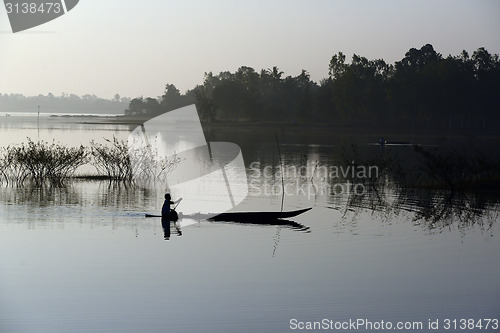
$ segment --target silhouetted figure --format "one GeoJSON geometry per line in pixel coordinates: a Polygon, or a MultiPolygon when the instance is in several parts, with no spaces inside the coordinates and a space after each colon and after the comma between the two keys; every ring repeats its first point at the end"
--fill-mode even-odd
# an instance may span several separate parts
{"type": "Polygon", "coordinates": [[[180,228],[177,224],[178,216],[175,210],[170,208],[170,205],[177,204],[183,199],[181,198],[176,201],[175,202],[171,201],[171,196],[168,192],[165,195],[165,200],[162,207],[162,225],[164,232],[164,239],[169,241],[171,235],[170,226],[170,222],[174,222],[174,226],[179,236],[183,235],[180,228]]]}
{"type": "Polygon", "coordinates": [[[172,211],[169,206],[173,204],[177,204],[183,199],[181,198],[176,201],[175,202],[171,201],[171,195],[168,193],[165,194],[165,199],[164,203],[162,207],[162,217],[169,217],[172,211]]]}

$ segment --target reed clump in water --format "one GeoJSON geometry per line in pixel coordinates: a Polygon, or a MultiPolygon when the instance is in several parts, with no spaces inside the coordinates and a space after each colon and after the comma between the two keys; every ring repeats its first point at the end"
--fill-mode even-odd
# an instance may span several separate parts
{"type": "Polygon", "coordinates": [[[92,140],[90,143],[90,150],[92,158],[91,163],[97,170],[98,174],[113,180],[132,180],[133,176],[133,171],[127,142],[118,140],[114,135],[112,140],[106,139],[105,140],[109,145],[98,143],[92,140]]]}
{"type": "Polygon", "coordinates": [[[109,179],[114,180],[134,182],[139,181],[156,181],[166,179],[167,175],[179,164],[180,158],[175,154],[168,158],[160,158],[159,152],[148,145],[134,145],[130,148],[128,142],[113,137],[113,140],[105,139],[108,144],[100,144],[93,141],[90,142],[90,149],[92,158],[90,163],[97,169],[99,176],[109,179]]]}
{"type": "Polygon", "coordinates": [[[21,185],[28,181],[37,186],[47,182],[58,184],[69,178],[77,178],[120,181],[131,183],[138,181],[155,181],[166,179],[167,175],[179,164],[180,158],[175,154],[168,158],[161,158],[148,146],[130,149],[127,142],[113,137],[113,139],[103,139],[107,142],[103,144],[91,141],[90,146],[68,147],[52,142],[39,141],[35,142],[28,138],[27,142],[17,146],[9,146],[5,148],[0,148],[0,182],[21,185]],[[81,165],[90,164],[96,168],[98,174],[86,176],[76,176],[75,172],[81,165]]]}
{"type": "Polygon", "coordinates": [[[82,145],[78,147],[67,147],[53,142],[50,144],[44,141],[33,142],[29,137],[27,143],[23,143],[18,146],[9,146],[3,149],[0,161],[3,179],[8,183],[11,182],[19,184],[30,181],[37,185],[47,182],[58,184],[62,183],[66,179],[73,176],[77,168],[89,162],[89,156],[88,149],[82,145]]]}

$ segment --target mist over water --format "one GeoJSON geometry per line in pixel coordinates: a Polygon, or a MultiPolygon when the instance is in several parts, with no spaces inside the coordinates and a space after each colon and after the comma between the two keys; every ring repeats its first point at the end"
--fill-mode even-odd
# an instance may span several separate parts
{"type": "MultiPolygon", "coordinates": [[[[353,160],[361,166],[376,157],[394,156],[414,164],[408,148],[402,147],[381,150],[370,136],[268,129],[256,136],[252,130],[208,130],[205,134],[207,140],[236,142],[241,148],[248,178],[249,196],[235,211],[279,211],[282,200],[285,211],[309,207],[313,209],[282,224],[209,222],[204,220],[185,219],[165,230],[159,218],[144,218],[145,213],[160,213],[164,191],[106,181],[70,180],[63,186],[19,187],[1,184],[0,200],[0,330],[7,332],[86,332],[90,331],[151,332],[289,332],[291,319],[304,322],[328,319],[339,321],[362,318],[373,321],[422,321],[422,332],[430,332],[428,320],[496,318],[500,312],[500,275],[499,207],[497,198],[429,189],[403,189],[380,169],[378,176],[384,177],[384,186],[370,187],[369,179],[322,173],[315,171],[350,165],[353,160]],[[365,185],[364,193],[334,191],[348,182],[365,185]],[[299,170],[280,175],[280,164],[288,170],[299,170]],[[357,152],[351,148],[352,142],[357,144],[357,152]],[[283,200],[283,185],[287,192],[283,200]]],[[[1,146],[20,144],[27,137],[49,141],[55,140],[71,146],[117,137],[125,140],[130,132],[129,126],[58,121],[23,121],[9,119],[0,124],[1,146]]],[[[427,138],[421,144],[445,145],[461,140],[456,137],[438,141],[427,138]]],[[[80,173],[96,172],[90,165],[80,173]]],[[[177,210],[182,213],[182,201],[177,210]]]]}

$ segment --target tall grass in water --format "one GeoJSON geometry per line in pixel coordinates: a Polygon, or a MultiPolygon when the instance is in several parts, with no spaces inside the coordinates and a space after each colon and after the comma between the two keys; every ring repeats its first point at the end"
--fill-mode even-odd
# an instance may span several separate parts
{"type": "Polygon", "coordinates": [[[3,155],[0,159],[1,175],[7,183],[12,182],[20,185],[29,180],[37,185],[47,182],[59,184],[68,178],[73,176],[77,168],[89,162],[89,156],[87,148],[82,145],[79,147],[65,147],[54,142],[50,144],[44,141],[33,142],[29,137],[27,143],[23,143],[19,146],[8,146],[2,150],[3,155]]]}
{"type": "Polygon", "coordinates": [[[90,150],[92,156],[91,163],[97,170],[99,174],[113,180],[127,181],[132,182],[138,181],[145,182],[152,182],[165,180],[167,176],[176,166],[180,161],[176,154],[169,158],[160,158],[158,151],[150,146],[142,145],[133,145],[133,147],[129,147],[128,143],[113,136],[113,140],[105,139],[108,144],[100,144],[93,141],[90,142],[90,150]]]}
{"type": "Polygon", "coordinates": [[[91,140],[90,147],[81,146],[74,148],[54,143],[50,144],[43,141],[35,142],[28,138],[27,142],[17,146],[9,146],[5,148],[0,148],[0,182],[22,185],[28,181],[37,186],[47,182],[55,184],[60,184],[68,178],[74,177],[76,169],[83,165],[89,163],[97,169],[97,177],[130,183],[137,181],[147,181],[152,182],[164,179],[176,166],[180,160],[177,155],[167,158],[159,158],[158,153],[154,151],[148,146],[140,146],[130,150],[127,142],[113,137],[113,139],[104,139],[108,144],[101,144],[91,140]]]}
{"type": "Polygon", "coordinates": [[[120,140],[113,136],[113,140],[105,139],[105,140],[109,145],[97,143],[92,140],[90,143],[90,149],[92,157],[91,164],[96,168],[98,173],[113,180],[132,180],[134,175],[127,142],[120,140]]]}
{"type": "Polygon", "coordinates": [[[147,184],[166,185],[167,176],[178,166],[181,161],[181,159],[175,152],[168,157],[162,156],[158,150],[158,144],[155,138],[155,142],[151,145],[149,144],[145,145],[141,142],[132,142],[129,148],[129,155],[132,162],[134,176],[133,180],[144,185],[147,184]]]}

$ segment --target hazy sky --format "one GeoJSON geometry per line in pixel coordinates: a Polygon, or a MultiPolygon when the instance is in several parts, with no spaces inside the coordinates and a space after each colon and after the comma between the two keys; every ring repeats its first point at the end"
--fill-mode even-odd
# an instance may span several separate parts
{"type": "Polygon", "coordinates": [[[482,45],[492,53],[500,53],[500,0],[445,1],[431,0],[345,1],[323,0],[246,1],[156,0],[80,0],[79,4],[64,16],[43,25],[15,34],[11,32],[5,8],[0,6],[0,93],[21,93],[27,95],[73,93],[80,95],[89,93],[110,99],[115,93],[129,97],[162,95],[165,83],[174,83],[182,92],[201,83],[205,72],[235,71],[240,66],[249,66],[256,69],[278,67],[288,75],[297,76],[303,68],[309,71],[313,80],[318,81],[327,76],[329,59],[340,50],[346,54],[349,62],[353,53],[372,59],[381,58],[390,63],[401,59],[411,47],[419,48],[428,42],[444,55],[458,54],[464,49],[471,53],[482,45]]]}

